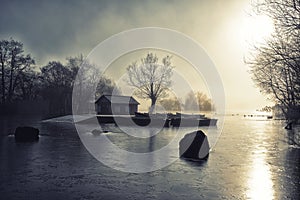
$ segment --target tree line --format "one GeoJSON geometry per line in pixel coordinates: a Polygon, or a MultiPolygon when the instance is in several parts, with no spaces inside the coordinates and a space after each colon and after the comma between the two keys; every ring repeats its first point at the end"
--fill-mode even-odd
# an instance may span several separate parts
{"type": "Polygon", "coordinates": [[[10,38],[9,40],[0,40],[0,105],[4,107],[19,101],[30,100],[28,101],[41,100],[47,100],[49,103],[49,110],[55,112],[56,115],[60,115],[70,113],[72,109],[72,96],[73,86],[78,83],[84,90],[84,92],[76,94],[79,99],[83,100],[77,104],[77,109],[84,111],[87,102],[91,95],[87,95],[87,91],[91,93],[93,89],[96,89],[96,94],[94,94],[94,98],[96,98],[103,94],[108,94],[112,92],[115,87],[114,82],[108,78],[102,76],[96,66],[88,62],[82,55],[66,58],[66,64],[59,61],[49,61],[46,65],[39,67],[37,66],[34,58],[29,54],[25,54],[23,43],[10,38]],[[97,76],[101,76],[96,85],[97,86],[93,86],[97,76]],[[77,74],[79,74],[76,83],[75,81],[77,74]],[[82,73],[84,70],[89,71],[86,73],[82,73]],[[82,66],[83,70],[79,70],[82,66]],[[83,75],[80,76],[80,71],[83,75]]]}
{"type": "Polygon", "coordinates": [[[191,91],[186,95],[184,101],[175,97],[171,97],[162,99],[158,102],[162,105],[166,111],[171,111],[169,112],[176,111],[184,111],[196,113],[201,112],[214,111],[215,107],[212,100],[204,93],[199,91],[195,92],[191,91]]]}
{"type": "MultiPolygon", "coordinates": [[[[121,94],[121,90],[116,85],[114,81],[104,76],[96,65],[90,62],[82,55],[66,58],[66,64],[59,61],[49,61],[45,66],[37,66],[33,57],[29,54],[25,54],[23,43],[12,39],[0,41],[0,104],[1,108],[9,106],[16,102],[43,100],[48,102],[48,110],[51,111],[50,116],[56,116],[70,114],[75,111],[76,114],[90,112],[94,112],[94,101],[104,94],[121,94]]],[[[187,95],[184,105],[180,100],[173,97],[168,98],[170,91],[172,72],[174,67],[171,63],[172,56],[163,57],[160,64],[158,58],[154,53],[149,53],[143,58],[141,58],[141,64],[134,62],[127,67],[128,84],[134,88],[134,95],[143,98],[151,100],[151,106],[149,112],[153,112],[158,101],[167,110],[171,111],[180,110],[199,111],[208,111],[213,110],[213,105],[211,100],[204,94],[200,92],[195,93],[191,92],[187,95]]]]}

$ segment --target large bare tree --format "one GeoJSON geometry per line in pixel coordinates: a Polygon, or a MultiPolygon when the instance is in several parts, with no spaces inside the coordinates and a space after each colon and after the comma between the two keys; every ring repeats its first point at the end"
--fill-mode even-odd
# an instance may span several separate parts
{"type": "Polygon", "coordinates": [[[138,62],[134,62],[127,67],[128,79],[128,84],[136,88],[135,93],[138,97],[145,98],[149,98],[151,101],[151,106],[149,112],[151,113],[155,110],[155,106],[158,99],[167,96],[167,92],[171,84],[172,71],[174,67],[171,64],[171,56],[167,56],[163,58],[160,65],[159,60],[156,55],[152,53],[148,53],[144,59],[142,57],[140,65],[138,62]]]}
{"type": "Polygon", "coordinates": [[[18,96],[17,91],[19,86],[24,83],[25,79],[21,80],[21,79],[26,73],[30,71],[35,62],[33,58],[29,54],[25,55],[24,52],[23,45],[21,42],[12,39],[8,40],[0,40],[0,60],[1,72],[0,70],[1,78],[1,103],[4,104],[7,102],[10,103],[18,96]]]}
{"type": "Polygon", "coordinates": [[[253,81],[260,89],[262,93],[267,95],[272,100],[276,103],[281,105],[282,110],[288,119],[290,117],[289,112],[297,108],[300,104],[300,31],[300,1],[292,0],[265,0],[262,2],[255,4],[256,11],[260,14],[268,15],[274,21],[275,31],[271,38],[263,45],[258,45],[254,47],[254,50],[246,62],[250,65],[250,71],[253,81]]]}

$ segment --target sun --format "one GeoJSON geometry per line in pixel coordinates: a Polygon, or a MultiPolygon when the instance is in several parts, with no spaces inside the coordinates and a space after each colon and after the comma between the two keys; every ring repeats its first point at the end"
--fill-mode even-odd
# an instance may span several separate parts
{"type": "Polygon", "coordinates": [[[249,46],[258,45],[264,44],[269,37],[271,37],[273,30],[274,32],[274,27],[273,22],[268,16],[260,15],[253,15],[251,16],[245,16],[242,20],[239,29],[241,40],[243,40],[245,44],[245,45],[249,46]]]}

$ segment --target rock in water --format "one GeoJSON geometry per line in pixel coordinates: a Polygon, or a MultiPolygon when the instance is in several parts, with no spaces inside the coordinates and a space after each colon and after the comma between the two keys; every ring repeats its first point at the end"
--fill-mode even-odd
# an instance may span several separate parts
{"type": "MultiPolygon", "coordinates": [[[[95,129],[92,132],[93,135],[99,135],[106,131],[98,130],[98,129],[95,129]]],[[[107,131],[106,132],[107,132],[107,131]]]]}
{"type": "Polygon", "coordinates": [[[180,157],[195,160],[200,160],[207,159],[209,155],[209,151],[210,149],[207,137],[201,130],[199,130],[185,135],[183,139],[180,141],[179,146],[179,151],[180,157]]]}
{"type": "Polygon", "coordinates": [[[37,141],[39,138],[39,129],[31,127],[30,127],[24,126],[26,127],[17,127],[17,129],[15,131],[15,140],[18,142],[26,142],[37,141]]]}

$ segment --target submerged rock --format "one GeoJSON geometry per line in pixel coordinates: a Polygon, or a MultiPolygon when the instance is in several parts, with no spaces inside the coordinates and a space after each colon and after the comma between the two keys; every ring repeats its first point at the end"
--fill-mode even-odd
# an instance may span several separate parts
{"type": "Polygon", "coordinates": [[[92,134],[95,135],[99,135],[103,133],[104,131],[96,129],[94,129],[93,131],[92,129],[92,134]]]}
{"type": "Polygon", "coordinates": [[[26,142],[37,141],[39,138],[39,129],[33,127],[25,126],[23,127],[17,127],[14,134],[15,136],[15,140],[18,142],[26,142]]]}
{"type": "Polygon", "coordinates": [[[179,146],[179,151],[180,157],[188,159],[196,160],[200,160],[207,159],[209,155],[209,151],[210,149],[207,137],[201,130],[199,130],[185,135],[183,139],[180,141],[179,146]]]}

